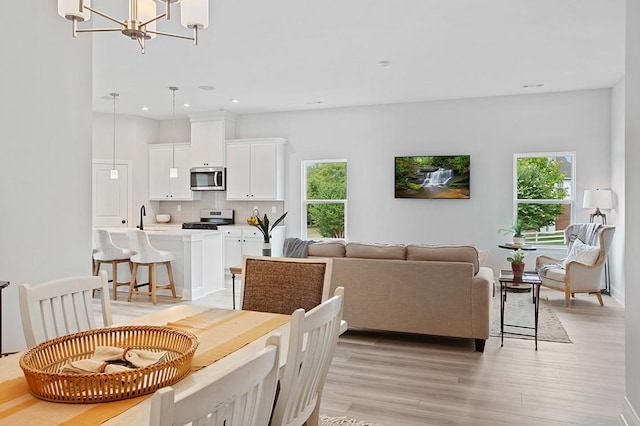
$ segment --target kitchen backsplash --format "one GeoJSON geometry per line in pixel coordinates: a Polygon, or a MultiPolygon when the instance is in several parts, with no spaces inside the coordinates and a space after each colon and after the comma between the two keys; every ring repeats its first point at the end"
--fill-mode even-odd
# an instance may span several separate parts
{"type": "Polygon", "coordinates": [[[284,213],[284,201],[256,201],[252,202],[248,201],[226,201],[226,192],[216,191],[203,191],[200,200],[196,200],[188,202],[172,201],[158,201],[158,208],[154,209],[156,213],[169,214],[171,217],[170,223],[180,224],[184,222],[192,222],[200,220],[200,209],[234,209],[235,224],[246,224],[246,219],[252,215],[254,206],[258,208],[261,216],[266,213],[270,220],[274,220],[284,213]],[[272,213],[272,207],[276,206],[276,213],[272,213]],[[178,204],[182,209],[178,212],[178,204]]]}

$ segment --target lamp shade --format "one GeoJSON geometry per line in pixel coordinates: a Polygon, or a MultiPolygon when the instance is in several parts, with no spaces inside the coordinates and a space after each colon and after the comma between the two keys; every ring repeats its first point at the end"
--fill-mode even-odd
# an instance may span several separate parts
{"type": "Polygon", "coordinates": [[[183,0],[180,2],[181,16],[181,25],[187,28],[192,28],[196,27],[199,29],[207,28],[209,25],[209,7],[208,0],[183,0]]]}
{"type": "MultiPolygon", "coordinates": [[[[76,19],[79,21],[88,21],[91,16],[91,12],[87,9],[80,10],[80,0],[58,0],[58,14],[62,17],[72,20],[72,19],[76,19]]],[[[84,5],[91,7],[91,0],[84,0],[84,5]]]]}
{"type": "MultiPolygon", "coordinates": [[[[140,22],[146,22],[152,19],[156,18],[156,3],[152,0],[138,0],[138,18],[140,22]]],[[[146,31],[156,31],[156,20],[146,25],[146,31]]],[[[147,33],[147,38],[153,39],[157,35],[152,33],[147,33]]]]}
{"type": "Polygon", "coordinates": [[[583,208],[591,208],[608,209],[612,209],[612,194],[611,190],[590,190],[588,189],[584,191],[583,208]]]}

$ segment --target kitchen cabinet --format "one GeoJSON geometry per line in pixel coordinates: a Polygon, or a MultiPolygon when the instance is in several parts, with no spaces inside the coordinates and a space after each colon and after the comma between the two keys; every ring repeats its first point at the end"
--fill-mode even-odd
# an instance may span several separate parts
{"type": "Polygon", "coordinates": [[[224,111],[219,113],[195,114],[190,116],[191,122],[191,167],[210,167],[225,166],[225,140],[234,138],[235,131],[235,114],[224,111]]]}
{"type": "MultiPolygon", "coordinates": [[[[224,263],[225,273],[229,273],[229,267],[242,265],[243,256],[247,255],[254,256],[262,256],[262,251],[264,238],[260,230],[252,226],[245,226],[232,225],[228,226],[218,226],[218,230],[224,232],[224,263]]],[[[282,256],[282,248],[284,240],[285,230],[285,226],[277,226],[271,233],[272,256],[282,256]]]]}
{"type": "Polygon", "coordinates": [[[284,200],[284,163],[285,157],[284,152],[286,140],[281,138],[267,138],[263,139],[228,140],[226,144],[227,190],[227,200],[284,200]]]}
{"type": "Polygon", "coordinates": [[[193,200],[193,193],[190,188],[190,174],[191,150],[189,144],[175,144],[175,163],[173,163],[174,155],[172,144],[156,144],[148,146],[149,154],[149,200],[171,200],[188,201],[193,200]],[[169,178],[169,170],[173,164],[178,170],[178,178],[169,178]]]}

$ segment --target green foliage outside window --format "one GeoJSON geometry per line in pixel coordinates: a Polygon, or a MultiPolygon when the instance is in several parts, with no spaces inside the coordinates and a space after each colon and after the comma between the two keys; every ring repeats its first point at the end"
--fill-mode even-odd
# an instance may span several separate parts
{"type": "MultiPolygon", "coordinates": [[[[563,187],[562,183],[568,175],[562,169],[565,158],[529,157],[517,158],[517,199],[522,200],[564,200],[569,195],[568,189],[563,187]]],[[[565,206],[561,204],[519,203],[517,217],[525,226],[525,230],[539,230],[544,227],[554,225],[558,217],[563,213],[565,206]]]]}
{"type": "Polygon", "coordinates": [[[343,202],[337,203],[329,201],[334,200],[346,200],[347,190],[347,162],[334,162],[332,163],[309,163],[306,168],[307,176],[306,196],[308,200],[323,200],[323,203],[307,203],[307,228],[313,227],[324,238],[345,238],[345,206],[343,202]]]}

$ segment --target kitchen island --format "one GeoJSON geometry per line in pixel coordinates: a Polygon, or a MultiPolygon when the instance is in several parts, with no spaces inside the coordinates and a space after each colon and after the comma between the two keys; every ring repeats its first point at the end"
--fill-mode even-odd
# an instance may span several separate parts
{"type": "MultiPolygon", "coordinates": [[[[224,288],[224,232],[215,230],[184,230],[174,226],[145,226],[145,231],[148,235],[151,245],[156,249],[173,253],[176,259],[172,263],[175,286],[178,296],[185,300],[194,300],[213,292],[224,288]]],[[[128,248],[127,228],[107,228],[115,245],[124,248],[128,248]]],[[[168,282],[166,267],[155,267],[159,284],[168,282]]],[[[138,283],[148,283],[147,268],[139,268],[137,279],[138,283]]],[[[129,270],[122,265],[117,275],[119,280],[125,281],[130,279],[129,270]]],[[[166,294],[163,290],[158,294],[166,294]]]]}

